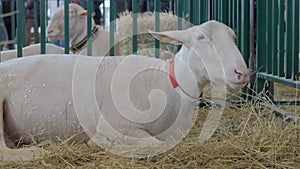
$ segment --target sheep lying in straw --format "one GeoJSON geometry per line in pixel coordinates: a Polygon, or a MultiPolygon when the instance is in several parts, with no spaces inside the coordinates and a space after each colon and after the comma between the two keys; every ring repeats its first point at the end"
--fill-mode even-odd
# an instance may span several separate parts
{"type": "Polygon", "coordinates": [[[29,141],[32,137],[36,140],[47,139],[55,140],[58,136],[62,139],[75,135],[73,139],[78,141],[84,138],[83,136],[76,138],[76,134],[83,130],[96,143],[107,148],[117,145],[158,145],[170,139],[175,139],[179,141],[183,138],[193,123],[193,118],[196,114],[195,107],[199,102],[199,96],[203,88],[210,82],[225,82],[233,88],[242,88],[248,81],[247,68],[242,56],[234,42],[234,34],[232,30],[223,24],[214,20],[182,31],[154,32],[149,32],[163,42],[183,45],[181,49],[170,63],[159,59],[139,56],[115,57],[92,57],[72,55],[59,55],[37,56],[18,59],[0,63],[1,79],[1,96],[0,131],[0,157],[5,160],[31,160],[36,157],[40,157],[41,150],[37,147],[17,149],[6,148],[4,134],[5,132],[9,139],[15,141],[21,138],[24,142],[29,141]],[[178,136],[178,131],[186,131],[178,136]]]}
{"type": "MultiPolygon", "coordinates": [[[[153,57],[155,53],[153,48],[154,44],[154,38],[146,31],[150,30],[154,30],[155,22],[155,17],[154,13],[146,13],[138,16],[137,19],[137,33],[138,49],[137,54],[142,55],[153,57]]],[[[119,38],[123,40],[119,44],[119,51],[120,55],[126,56],[132,53],[132,33],[133,27],[132,23],[133,23],[132,13],[125,12],[121,14],[120,13],[120,17],[118,21],[119,25],[118,29],[119,33],[119,38]]],[[[160,13],[159,16],[160,20],[159,29],[161,31],[169,31],[178,29],[178,17],[174,15],[167,13],[160,13]]],[[[160,44],[160,58],[165,60],[173,57],[177,52],[177,46],[170,44],[160,44]]],[[[187,29],[187,24],[182,19],[182,29],[187,29]]]]}
{"type": "MultiPolygon", "coordinates": [[[[70,49],[72,53],[87,55],[87,11],[77,4],[71,3],[69,6],[69,25],[70,49]]],[[[92,35],[92,56],[105,56],[109,55],[110,46],[109,44],[110,40],[109,36],[109,32],[105,31],[99,26],[95,25],[94,21],[92,19],[92,28],[93,26],[92,35]]],[[[64,6],[60,6],[56,11],[53,16],[47,28],[47,37],[49,41],[64,40],[64,6]]],[[[114,52],[115,55],[118,55],[118,45],[115,45],[114,52]]],[[[116,44],[118,40],[115,35],[114,41],[116,44]]]]}
{"type": "MultiPolygon", "coordinates": [[[[40,44],[34,44],[23,48],[22,51],[22,56],[28,56],[37,55],[41,53],[40,48],[41,47],[40,44]]],[[[0,56],[0,60],[1,62],[17,58],[17,50],[8,50],[6,51],[1,51],[0,56]]],[[[58,46],[52,44],[46,43],[46,54],[63,54],[65,49],[58,46]]]]}

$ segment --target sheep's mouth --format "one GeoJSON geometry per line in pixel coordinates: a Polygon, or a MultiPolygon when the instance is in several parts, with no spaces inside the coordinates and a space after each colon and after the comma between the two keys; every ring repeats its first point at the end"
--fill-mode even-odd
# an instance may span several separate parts
{"type": "Polygon", "coordinates": [[[57,35],[47,35],[47,38],[53,38],[57,37],[57,35]]]}
{"type": "Polygon", "coordinates": [[[58,40],[58,35],[47,35],[48,40],[51,41],[58,40]]]}
{"type": "Polygon", "coordinates": [[[228,85],[231,86],[233,88],[241,88],[247,85],[248,81],[244,81],[246,82],[235,82],[228,85]]]}

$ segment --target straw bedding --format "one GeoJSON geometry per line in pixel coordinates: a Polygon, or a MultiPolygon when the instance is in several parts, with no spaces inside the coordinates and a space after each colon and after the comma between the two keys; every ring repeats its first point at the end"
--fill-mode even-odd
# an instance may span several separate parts
{"type": "Polygon", "coordinates": [[[199,108],[199,113],[194,126],[188,136],[179,144],[172,149],[162,154],[152,157],[142,159],[128,158],[118,156],[110,153],[98,147],[90,146],[86,144],[76,144],[66,141],[60,141],[54,144],[43,143],[45,149],[49,152],[43,158],[31,162],[17,163],[1,161],[0,168],[296,168],[300,168],[300,124],[286,122],[275,116],[272,110],[260,106],[257,102],[262,98],[257,96],[252,102],[236,105],[226,108],[219,125],[217,129],[211,138],[202,144],[198,142],[198,138],[202,125],[206,118],[209,106],[199,108]]]}
{"type": "MultiPolygon", "coordinates": [[[[154,24],[155,26],[155,15],[152,13],[145,13],[143,14],[138,14],[137,19],[137,39],[138,49],[137,54],[142,55],[153,57],[155,56],[154,45],[154,37],[148,33],[148,29],[154,31],[155,29],[154,24]]],[[[132,39],[133,33],[132,34],[133,28],[133,14],[129,12],[125,12],[121,14],[120,13],[120,17],[118,21],[118,35],[121,41],[119,44],[119,49],[120,55],[128,55],[132,54],[132,50],[133,48],[132,44],[133,38],[132,39]]],[[[177,30],[178,17],[174,15],[167,13],[160,13],[159,16],[160,18],[159,31],[164,31],[177,30]]],[[[160,58],[164,59],[168,59],[174,57],[174,55],[177,51],[177,47],[169,44],[161,43],[160,48],[160,58]]],[[[182,20],[182,29],[186,29],[189,23],[182,20]]]]}

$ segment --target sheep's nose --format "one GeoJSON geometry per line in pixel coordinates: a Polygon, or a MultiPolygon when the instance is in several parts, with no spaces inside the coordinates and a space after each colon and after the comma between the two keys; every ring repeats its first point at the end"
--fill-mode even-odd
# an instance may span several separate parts
{"type": "Polygon", "coordinates": [[[47,34],[49,34],[53,32],[53,29],[48,29],[47,32],[47,34]]]}
{"type": "Polygon", "coordinates": [[[248,81],[248,71],[247,70],[239,69],[235,69],[235,71],[234,71],[236,75],[236,82],[239,83],[247,83],[248,81]]]}

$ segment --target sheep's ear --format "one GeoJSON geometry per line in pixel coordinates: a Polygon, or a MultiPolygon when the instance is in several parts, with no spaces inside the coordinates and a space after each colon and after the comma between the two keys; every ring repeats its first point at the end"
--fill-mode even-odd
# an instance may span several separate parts
{"type": "Polygon", "coordinates": [[[231,36],[232,36],[232,37],[234,41],[237,37],[234,31],[234,30],[227,26],[226,27],[227,29],[231,36]]]}
{"type": "Polygon", "coordinates": [[[87,11],[84,9],[80,9],[76,12],[78,12],[78,16],[87,16],[87,11]]]}
{"type": "Polygon", "coordinates": [[[74,15],[81,16],[86,16],[87,15],[87,11],[83,8],[78,5],[72,5],[71,7],[70,5],[69,12],[69,13],[74,15]]]}
{"type": "Polygon", "coordinates": [[[87,15],[87,11],[85,9],[83,12],[82,10],[79,14],[79,16],[86,16],[87,15]]]}
{"type": "Polygon", "coordinates": [[[180,45],[184,43],[185,42],[185,38],[182,36],[185,34],[181,31],[172,31],[160,32],[156,32],[148,30],[149,33],[157,39],[162,42],[167,43],[178,45],[180,45]]]}

